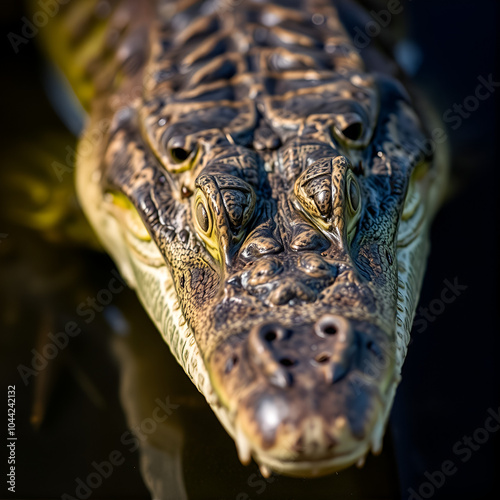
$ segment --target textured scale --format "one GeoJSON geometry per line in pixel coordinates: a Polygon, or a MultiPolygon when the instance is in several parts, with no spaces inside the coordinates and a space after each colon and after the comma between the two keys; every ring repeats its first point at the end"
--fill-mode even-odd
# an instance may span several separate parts
{"type": "Polygon", "coordinates": [[[131,2],[126,0],[106,3],[110,7],[100,34],[88,34],[97,49],[85,52],[81,45],[97,11],[88,10],[87,28],[74,31],[67,41],[84,75],[72,69],[75,63],[54,52],[90,117],[87,134],[105,122],[102,138],[89,155],[80,157],[76,176],[82,204],[99,236],[138,295],[177,358],[205,396],[237,443],[243,462],[251,455],[265,467],[295,476],[329,472],[355,463],[372,448],[377,452],[399,377],[425,265],[429,226],[441,196],[445,161],[422,154],[426,133],[421,116],[385,55],[358,54],[342,18],[361,19],[357,5],[320,0],[262,2],[170,1],[131,2]],[[151,237],[137,238],[138,231],[109,196],[127,198],[151,237]],[[405,197],[410,185],[413,208],[405,210],[405,197]]]}

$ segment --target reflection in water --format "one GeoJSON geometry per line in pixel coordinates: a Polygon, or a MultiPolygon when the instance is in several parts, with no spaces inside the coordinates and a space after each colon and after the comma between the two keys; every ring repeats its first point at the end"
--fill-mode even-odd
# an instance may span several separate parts
{"type": "Polygon", "coordinates": [[[145,482],[155,499],[168,498],[187,499],[182,472],[182,450],[184,442],[183,430],[175,415],[177,409],[189,402],[180,398],[178,383],[172,369],[172,358],[162,345],[158,345],[155,329],[147,321],[142,324],[137,324],[137,316],[131,319],[131,332],[129,327],[123,332],[121,313],[116,309],[113,324],[120,318],[120,329],[113,339],[113,350],[119,360],[121,376],[120,385],[120,398],[127,417],[127,424],[134,433],[134,438],[127,436],[125,440],[131,443],[132,449],[140,446],[140,456],[141,472],[145,482]]]}
{"type": "Polygon", "coordinates": [[[135,434],[141,458],[141,470],[144,480],[154,499],[194,499],[223,498],[243,500],[253,498],[310,498],[314,491],[314,498],[367,498],[373,496],[396,499],[398,488],[397,472],[389,437],[386,441],[387,451],[379,457],[369,457],[362,471],[354,467],[324,478],[304,480],[273,476],[264,479],[255,463],[246,468],[239,463],[234,444],[215,417],[207,404],[178,365],[154,327],[137,304],[131,299],[121,310],[120,317],[114,315],[121,333],[114,333],[112,341],[113,351],[119,360],[121,401],[127,416],[127,423],[135,434]],[[128,327],[123,329],[123,314],[128,327]]]}

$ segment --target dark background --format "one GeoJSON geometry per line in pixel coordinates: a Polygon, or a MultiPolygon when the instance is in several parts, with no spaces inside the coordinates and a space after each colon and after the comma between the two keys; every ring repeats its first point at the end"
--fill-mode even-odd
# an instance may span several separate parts
{"type": "MultiPolygon", "coordinates": [[[[489,409],[499,412],[500,349],[498,321],[498,162],[496,108],[498,89],[454,130],[449,130],[452,172],[448,200],[435,221],[432,233],[432,248],[420,303],[425,308],[442,294],[445,279],[468,287],[421,332],[414,330],[382,457],[369,457],[365,469],[341,472],[337,477],[308,481],[278,478],[262,491],[248,482],[256,467],[240,467],[232,444],[203,401],[171,359],[163,344],[152,339],[153,348],[162,351],[173,384],[166,390],[188,400],[179,418],[185,427],[184,476],[192,498],[263,498],[409,498],[412,489],[423,498],[492,498],[500,492],[499,432],[493,433],[469,455],[456,455],[455,444],[485,425],[489,409]],[[454,463],[457,472],[445,478],[443,486],[432,485],[428,480],[448,459],[454,463]]],[[[139,472],[138,456],[121,445],[120,437],[127,428],[118,393],[119,368],[111,349],[110,329],[104,314],[97,318],[57,361],[50,390],[21,383],[16,367],[21,363],[30,364],[32,348],[47,324],[55,331],[75,316],[75,306],[107,284],[113,264],[107,257],[90,250],[50,243],[10,216],[10,208],[36,210],[37,205],[6,193],[4,180],[14,171],[23,172],[39,162],[40,150],[63,161],[66,145],[74,142],[46,100],[41,81],[42,62],[34,39],[15,55],[5,33],[20,32],[22,12],[20,2],[3,2],[0,17],[2,22],[0,96],[2,132],[0,136],[0,233],[9,234],[0,244],[0,365],[1,395],[6,398],[7,384],[17,384],[17,494],[11,495],[1,483],[0,498],[59,498],[64,492],[74,495],[77,477],[84,478],[91,470],[90,462],[104,460],[114,448],[122,451],[127,460],[89,498],[149,498],[139,472]],[[48,402],[43,423],[37,432],[29,422],[33,400],[46,390],[48,402]]],[[[500,82],[497,60],[498,1],[416,1],[402,1],[409,38],[419,45],[424,59],[414,79],[430,95],[440,116],[473,94],[481,76],[500,82]]],[[[140,325],[140,335],[153,337],[154,331],[131,292],[126,290],[112,302],[132,324],[140,325]]],[[[0,456],[2,471],[6,460],[0,456]]]]}
{"type": "MultiPolygon", "coordinates": [[[[406,494],[411,486],[417,491],[420,485],[429,480],[422,474],[440,470],[444,460],[452,460],[458,469],[435,494],[434,498],[488,498],[498,495],[500,470],[497,432],[464,462],[468,455],[453,453],[455,444],[484,425],[490,407],[497,412],[500,405],[499,391],[500,367],[497,357],[499,351],[498,238],[498,126],[496,108],[499,96],[496,92],[454,130],[449,130],[452,163],[452,192],[449,200],[437,217],[432,230],[432,248],[420,303],[424,307],[440,297],[444,279],[466,285],[467,289],[451,304],[421,333],[414,330],[391,420],[400,466],[402,489],[406,494]]],[[[416,79],[429,93],[441,114],[474,93],[479,76],[495,75],[494,81],[499,81],[497,41],[498,2],[443,1],[439,2],[411,2],[411,33],[424,52],[424,61],[416,79]]]]}

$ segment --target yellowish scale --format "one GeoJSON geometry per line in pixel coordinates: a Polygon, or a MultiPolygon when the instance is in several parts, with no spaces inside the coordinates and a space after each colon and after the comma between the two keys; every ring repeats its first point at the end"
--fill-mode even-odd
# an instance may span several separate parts
{"type": "Polygon", "coordinates": [[[418,165],[414,170],[411,177],[406,197],[404,209],[402,215],[402,220],[408,220],[414,215],[421,202],[421,182],[425,177],[429,169],[429,164],[426,162],[418,165]]]}
{"type": "Polygon", "coordinates": [[[137,238],[146,242],[151,241],[151,237],[135,207],[126,196],[121,193],[116,192],[110,194],[113,205],[119,208],[119,210],[117,214],[123,222],[128,230],[137,238]]]}
{"type": "Polygon", "coordinates": [[[194,218],[197,231],[202,240],[205,244],[206,249],[209,251],[213,258],[219,262],[223,263],[223,259],[221,255],[215,225],[210,211],[208,202],[205,197],[202,191],[198,189],[194,198],[193,208],[192,206],[193,213],[197,214],[197,206],[201,203],[205,208],[208,219],[208,228],[206,232],[201,227],[196,217],[194,218]]]}
{"type": "MultiPolygon", "coordinates": [[[[44,42],[41,46],[49,53],[56,66],[64,70],[64,74],[84,108],[88,111],[92,100],[95,94],[95,82],[88,77],[87,70],[90,63],[103,54],[106,42],[106,37],[108,33],[108,23],[104,20],[99,22],[94,21],[91,26],[91,31],[81,38],[75,46],[70,43],[61,43],[61,40],[73,40],[75,32],[81,29],[80,25],[91,16],[97,5],[97,0],[90,0],[86,2],[75,2],[68,6],[63,16],[57,15],[49,19],[48,26],[43,31],[44,42]]],[[[27,4],[34,14],[40,9],[37,1],[31,0],[27,4]]]]}

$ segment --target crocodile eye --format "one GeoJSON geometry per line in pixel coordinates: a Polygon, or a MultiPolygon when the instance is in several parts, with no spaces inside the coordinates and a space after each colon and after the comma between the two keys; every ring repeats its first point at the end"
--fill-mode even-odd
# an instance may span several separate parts
{"type": "Polygon", "coordinates": [[[211,237],[213,223],[212,220],[212,215],[208,207],[206,199],[204,195],[198,191],[194,207],[194,215],[196,220],[196,224],[203,237],[211,237]]]}
{"type": "Polygon", "coordinates": [[[129,199],[123,193],[117,192],[108,192],[105,199],[111,203],[107,206],[117,208],[120,210],[114,212],[115,216],[118,216],[127,229],[129,233],[138,239],[147,242],[151,241],[151,237],[146,228],[137,210],[129,199]]]}
{"type": "Polygon", "coordinates": [[[348,238],[350,241],[354,236],[357,224],[361,216],[361,210],[362,200],[360,186],[355,176],[351,170],[349,170],[346,181],[346,189],[347,205],[346,222],[348,238]]]}
{"type": "Polygon", "coordinates": [[[398,234],[398,244],[405,246],[420,234],[422,221],[427,213],[427,200],[425,196],[426,189],[431,179],[430,162],[424,161],[415,167],[410,179],[401,216],[401,222],[398,234]]]}
{"type": "Polygon", "coordinates": [[[349,206],[352,212],[352,213],[356,213],[360,206],[360,195],[359,186],[357,182],[353,176],[349,176],[347,190],[349,206]]]}
{"type": "Polygon", "coordinates": [[[406,196],[402,217],[403,220],[409,220],[417,211],[417,210],[421,205],[422,198],[421,193],[421,182],[425,177],[429,169],[429,162],[423,162],[416,166],[411,176],[406,196]]]}
{"type": "Polygon", "coordinates": [[[202,189],[197,189],[194,197],[192,208],[192,216],[194,221],[194,225],[197,233],[206,246],[207,251],[216,259],[220,261],[222,259],[220,246],[217,235],[216,224],[217,216],[214,212],[209,201],[211,196],[211,193],[204,193],[202,189]]]}
{"type": "Polygon", "coordinates": [[[228,266],[232,257],[246,234],[246,228],[254,213],[256,202],[256,195],[252,187],[240,178],[227,174],[220,174],[216,176],[202,173],[196,180],[195,185],[197,189],[192,206],[192,218],[199,237],[205,244],[207,250],[218,262],[225,262],[228,266]]]}
{"type": "Polygon", "coordinates": [[[196,212],[196,216],[199,226],[204,233],[207,233],[210,227],[210,220],[206,209],[203,203],[201,201],[197,203],[196,212]]]}

